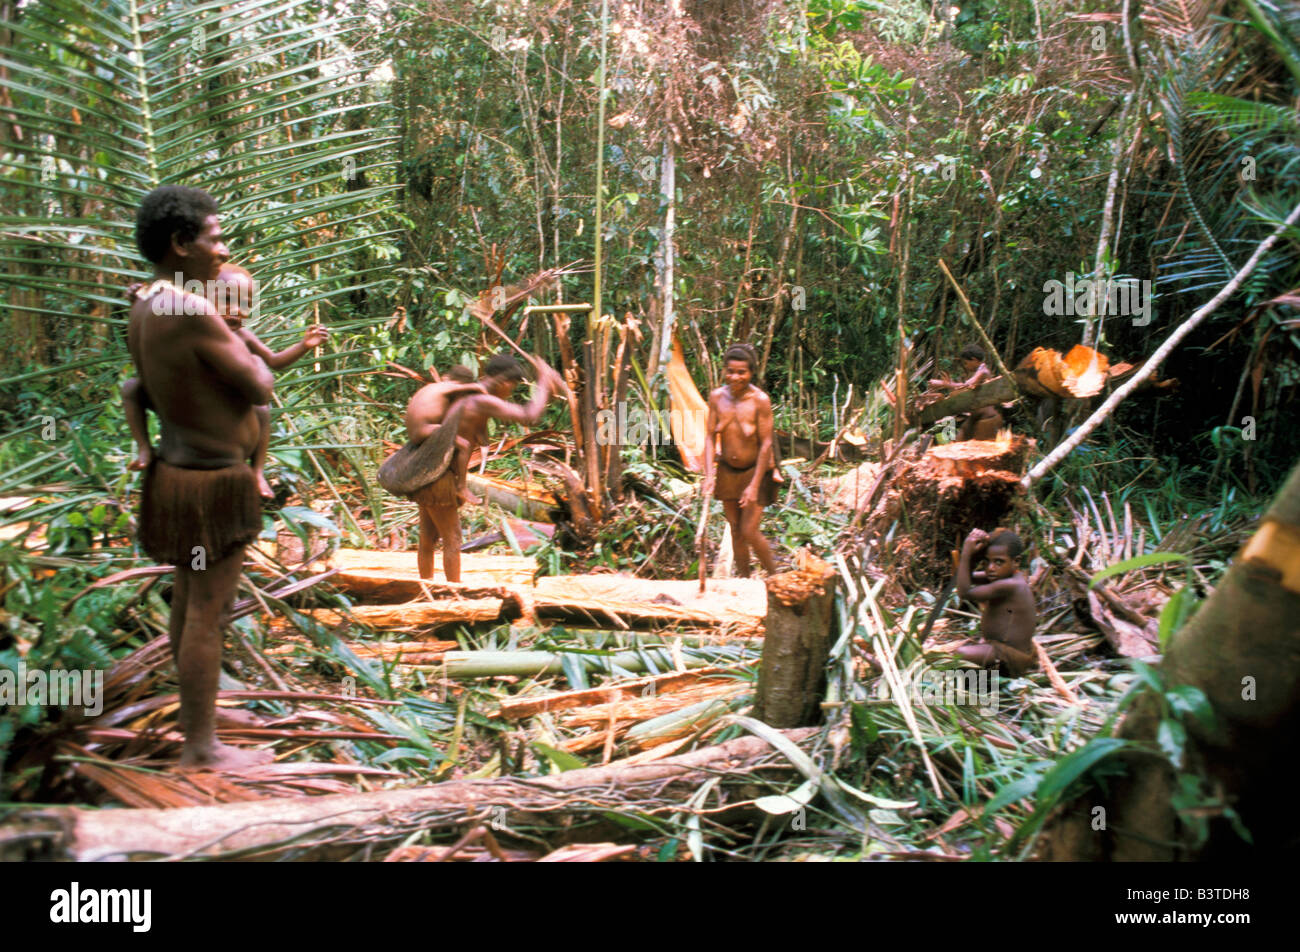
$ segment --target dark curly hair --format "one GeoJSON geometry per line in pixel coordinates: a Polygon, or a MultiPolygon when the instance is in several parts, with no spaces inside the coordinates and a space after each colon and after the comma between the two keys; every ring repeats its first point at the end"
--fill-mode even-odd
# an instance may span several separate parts
{"type": "Polygon", "coordinates": [[[1024,545],[1017,533],[1004,529],[995,531],[986,544],[986,550],[996,546],[1004,549],[1011,560],[1018,561],[1024,550],[1024,545]]]}
{"type": "Polygon", "coordinates": [[[182,242],[193,240],[203,228],[205,219],[220,212],[216,201],[204,190],[192,187],[170,185],[156,188],[145,197],[138,210],[136,221],[136,244],[146,259],[156,264],[164,258],[170,246],[173,235],[178,235],[182,242]]]}
{"type": "Polygon", "coordinates": [[[506,354],[499,354],[492,357],[484,367],[482,374],[483,378],[494,377],[511,381],[519,381],[525,379],[525,372],[519,363],[513,356],[506,354]]]}

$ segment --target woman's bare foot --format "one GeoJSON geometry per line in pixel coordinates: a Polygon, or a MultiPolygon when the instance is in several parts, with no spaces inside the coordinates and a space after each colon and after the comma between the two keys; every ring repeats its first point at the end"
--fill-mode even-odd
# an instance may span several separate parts
{"type": "Polygon", "coordinates": [[[270,499],[274,498],[274,491],[265,477],[264,473],[259,470],[256,473],[260,495],[265,499],[270,499]]]}
{"type": "Polygon", "coordinates": [[[270,750],[255,750],[240,748],[218,743],[214,743],[211,747],[201,750],[196,749],[193,745],[187,744],[180,761],[181,769],[199,770],[204,769],[219,771],[235,771],[269,763],[274,760],[274,752],[270,750]]]}

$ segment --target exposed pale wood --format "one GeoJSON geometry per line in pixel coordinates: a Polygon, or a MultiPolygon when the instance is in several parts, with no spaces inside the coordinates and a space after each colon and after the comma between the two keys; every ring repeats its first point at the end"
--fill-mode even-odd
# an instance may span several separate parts
{"type": "Polygon", "coordinates": [[[738,629],[736,633],[753,634],[760,630],[765,612],[764,584],[758,579],[710,580],[708,593],[700,595],[696,581],[650,580],[623,575],[540,577],[533,592],[533,605],[538,618],[595,623],[598,628],[611,623],[616,627],[654,625],[687,625],[738,629]]]}
{"type": "MultiPolygon", "coordinates": [[[[650,764],[631,766],[615,764],[542,777],[452,781],[410,789],[311,797],[282,798],[189,808],[96,810],[73,807],[53,808],[31,816],[33,822],[45,822],[60,832],[50,848],[53,858],[77,861],[206,855],[243,850],[268,859],[300,847],[302,840],[328,834],[333,846],[400,841],[417,829],[449,829],[463,824],[467,815],[486,816],[495,804],[545,817],[544,810],[589,813],[650,807],[696,791],[703,780],[729,770],[748,772],[752,763],[773,753],[765,740],[749,736],[650,764]],[[581,790],[581,807],[574,804],[573,792],[581,790]]],[[[796,743],[809,739],[814,729],[785,732],[796,743]]]]}
{"type": "Polygon", "coordinates": [[[1127,382],[1115,390],[1100,407],[1065,440],[1024,476],[1022,483],[1027,489],[1049,472],[1076,448],[1108,417],[1123,400],[1154,374],[1160,365],[1187,335],[1224,302],[1233,295],[1284,231],[1293,226],[1300,218],[1300,205],[1296,205],[1282,224],[1260,243],[1242,268],[1206,303],[1179,325],[1127,382]]]}
{"type": "Polygon", "coordinates": [[[554,494],[547,490],[539,483],[526,484],[470,473],[466,481],[470,492],[526,520],[549,523],[555,522],[553,512],[560,506],[554,494]]]}
{"type": "Polygon", "coordinates": [[[516,720],[542,713],[606,703],[615,698],[630,698],[644,696],[646,691],[653,686],[653,694],[672,693],[685,686],[698,683],[728,669],[719,667],[710,667],[688,672],[677,672],[628,680],[602,687],[540,695],[502,699],[499,716],[508,720],[516,720]]]}
{"type": "Polygon", "coordinates": [[[422,582],[419,577],[415,551],[338,549],[328,560],[328,564],[340,570],[331,582],[350,594],[372,601],[394,601],[427,598],[423,593],[426,589],[436,595],[449,590],[464,592],[480,588],[493,588],[505,585],[530,585],[537,568],[535,560],[525,557],[462,552],[462,584],[452,587],[441,581],[422,582]]]}
{"type": "MultiPolygon", "coordinates": [[[[444,624],[509,621],[513,617],[518,617],[518,602],[514,603],[517,613],[510,615],[510,599],[494,598],[448,598],[430,602],[409,603],[397,605],[356,605],[351,610],[351,615],[368,625],[386,629],[414,626],[427,626],[444,624]]],[[[337,625],[344,617],[341,613],[331,609],[313,609],[304,612],[323,624],[337,625]]]]}
{"type": "Polygon", "coordinates": [[[711,579],[708,592],[699,594],[697,581],[653,580],[614,574],[542,577],[533,580],[536,564],[531,558],[462,554],[462,584],[453,586],[441,581],[426,582],[419,579],[414,552],[340,550],[331,557],[331,564],[340,570],[331,582],[358,599],[401,601],[414,600],[414,604],[375,606],[376,624],[434,624],[438,621],[412,621],[403,612],[421,611],[420,618],[436,618],[435,608],[419,609],[433,600],[494,598],[508,602],[511,596],[519,600],[520,609],[542,620],[565,621],[599,627],[632,628],[671,626],[723,629],[737,635],[760,635],[766,606],[763,583],[756,579],[711,579]],[[390,620],[385,612],[397,612],[390,620]]]}

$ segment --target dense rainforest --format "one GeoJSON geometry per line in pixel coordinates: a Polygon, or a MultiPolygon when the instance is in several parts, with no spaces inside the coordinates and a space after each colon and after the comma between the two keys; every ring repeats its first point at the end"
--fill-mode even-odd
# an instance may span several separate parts
{"type": "Polygon", "coordinates": [[[1300,368],[1300,8],[1267,0],[411,0],[0,0],[0,465],[0,668],[20,673],[0,714],[0,853],[7,858],[220,857],[645,861],[1158,859],[1254,856],[1295,845],[1267,766],[1294,747],[1300,477],[1293,474],[1300,368]],[[229,614],[216,729],[227,743],[275,751],[275,763],[240,773],[174,771],[182,737],[168,629],[180,586],[137,543],[141,484],[120,387],[138,372],[128,345],[132,286],[158,276],[136,247],[136,209],[159,185],[199,186],[216,199],[231,259],[256,277],[259,303],[248,325],[272,349],[290,348],[318,323],[329,335],[274,378],[267,473],[272,492],[229,614]],[[381,487],[376,471],[407,439],[403,411],[414,392],[461,364],[477,376],[503,350],[557,368],[564,384],[535,426],[494,423],[470,462],[469,487],[485,501],[461,508],[465,582],[417,575],[418,505],[381,487]],[[726,392],[735,342],[753,346],[753,383],[770,397],[780,495],[762,516],[780,570],[750,579],[723,507],[703,487],[704,402],[726,392]],[[1030,672],[1002,671],[974,704],[947,698],[982,619],[957,567],[969,532],[1005,528],[1025,542],[1018,564],[1037,614],[1030,672]],[[25,675],[99,675],[95,707],[20,700],[25,675]],[[185,810],[216,803],[263,811],[265,835],[248,834],[240,817],[186,834],[185,810]],[[972,380],[961,355],[973,344],[984,376],[972,380]],[[78,842],[60,809],[96,831],[78,842]],[[997,432],[968,439],[982,413],[997,432]]]}

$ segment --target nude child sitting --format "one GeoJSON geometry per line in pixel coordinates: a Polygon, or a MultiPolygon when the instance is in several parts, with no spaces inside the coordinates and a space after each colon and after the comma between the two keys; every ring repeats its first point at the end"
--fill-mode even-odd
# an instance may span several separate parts
{"type": "Polygon", "coordinates": [[[1019,568],[1019,559],[1025,546],[1014,532],[998,529],[991,538],[984,530],[976,529],[971,531],[964,542],[958,567],[956,591],[960,598],[969,598],[981,606],[980,642],[958,648],[955,654],[986,668],[1000,667],[1013,677],[1021,676],[1036,666],[1036,655],[1032,638],[1036,625],[1036,603],[1027,581],[1019,568]],[[984,573],[970,571],[972,562],[982,556],[987,559],[987,567],[984,573]]]}
{"type": "Polygon", "coordinates": [[[750,576],[749,554],[752,549],[767,574],[775,574],[776,566],[771,547],[760,531],[763,508],[777,500],[774,475],[773,416],[769,396],[752,383],[758,365],[753,347],[737,343],[724,354],[724,385],[710,393],[704,452],[705,494],[714,493],[721,502],[732,532],[733,548],[739,577],[750,576]]]}

